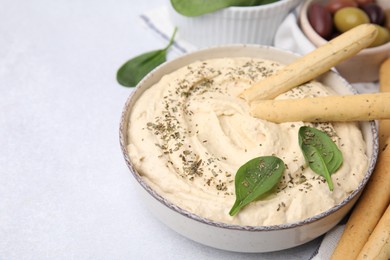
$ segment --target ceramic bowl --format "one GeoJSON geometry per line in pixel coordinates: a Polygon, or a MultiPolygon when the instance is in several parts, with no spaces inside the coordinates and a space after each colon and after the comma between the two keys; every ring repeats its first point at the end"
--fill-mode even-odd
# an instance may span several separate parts
{"type": "Polygon", "coordinates": [[[245,44],[253,44],[272,45],[275,33],[281,22],[290,11],[299,4],[300,0],[282,0],[271,4],[249,7],[230,7],[211,13],[196,17],[186,17],[177,13],[169,2],[170,16],[173,24],[178,27],[178,36],[199,48],[214,46],[215,45],[240,43],[245,44]]]}
{"type": "MultiPolygon", "coordinates": [[[[377,47],[367,48],[361,51],[356,55],[336,66],[339,73],[351,83],[362,82],[371,82],[379,80],[379,68],[383,61],[390,57],[390,42],[377,47]]],[[[328,42],[316,33],[308,21],[307,11],[310,4],[314,2],[327,3],[328,0],[307,0],[302,6],[299,16],[300,27],[307,38],[317,47],[318,47],[328,42]]],[[[385,8],[386,8],[385,3],[378,1],[378,4],[385,8]]]]}
{"type": "MultiPolygon", "coordinates": [[[[198,51],[179,57],[160,66],[145,77],[138,85],[126,102],[122,115],[120,126],[120,144],[126,163],[132,174],[132,178],[145,203],[158,219],[174,230],[186,237],[205,245],[225,250],[240,252],[265,252],[285,249],[297,246],[314,239],[330,230],[343,218],[355,203],[373,171],[377,155],[378,146],[377,139],[378,135],[374,122],[362,122],[360,126],[366,143],[366,150],[369,160],[369,167],[357,189],[353,192],[339,204],[320,214],[295,223],[267,226],[241,226],[215,222],[182,209],[161,196],[146,183],[136,170],[128,154],[128,140],[127,136],[129,123],[129,115],[133,107],[143,92],[159,81],[161,77],[195,61],[215,58],[230,57],[249,57],[269,59],[286,64],[291,62],[298,57],[294,54],[271,47],[252,45],[235,45],[211,48],[198,51]]],[[[357,92],[348,83],[335,72],[331,71],[321,76],[319,80],[341,94],[352,94],[357,92]]]]}

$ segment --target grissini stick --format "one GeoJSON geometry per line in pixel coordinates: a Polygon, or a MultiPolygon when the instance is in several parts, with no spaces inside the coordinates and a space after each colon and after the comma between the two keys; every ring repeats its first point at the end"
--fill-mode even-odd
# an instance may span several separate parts
{"type": "MultiPolygon", "coordinates": [[[[388,147],[380,153],[378,159],[375,169],[360,198],[346,224],[345,228],[332,256],[330,260],[335,260],[356,259],[362,249],[388,206],[390,201],[390,146],[386,146],[388,147]]],[[[387,139],[386,144],[390,145],[390,139],[387,139]]]]}
{"type": "Polygon", "coordinates": [[[240,96],[249,102],[260,99],[271,99],[301,84],[313,79],[318,76],[327,71],[342,61],[354,55],[371,44],[377,36],[377,30],[375,26],[371,24],[362,24],[344,33],[325,44],[321,46],[290,64],[285,66],[269,77],[255,84],[241,93],[240,96]]]}
{"type": "MultiPolygon", "coordinates": [[[[383,92],[390,92],[390,58],[389,58],[383,62],[380,68],[379,74],[380,82],[380,91],[383,92]]],[[[384,142],[390,135],[390,120],[382,120],[381,122],[380,120],[379,135],[379,147],[381,151],[384,147],[384,142]]]]}
{"type": "Polygon", "coordinates": [[[363,248],[358,255],[357,260],[388,260],[390,257],[390,204],[386,210],[384,214],[379,221],[363,248]]]}
{"type": "MultiPolygon", "coordinates": [[[[339,242],[332,256],[332,260],[355,259],[369,238],[375,227],[380,220],[390,202],[390,137],[385,138],[379,138],[379,146],[383,147],[380,151],[376,167],[361,197],[351,215],[349,219],[339,242]]],[[[381,66],[380,73],[380,91],[389,92],[390,72],[390,68],[389,59],[381,66]]],[[[379,132],[386,133],[390,133],[390,125],[381,120],[379,123],[379,132]]]]}
{"type": "Polygon", "coordinates": [[[260,100],[251,103],[251,114],[255,117],[278,123],[299,121],[312,122],[345,121],[360,121],[380,119],[390,119],[390,92],[388,93],[382,93],[364,94],[341,96],[330,96],[296,99],[274,100],[260,100]]]}

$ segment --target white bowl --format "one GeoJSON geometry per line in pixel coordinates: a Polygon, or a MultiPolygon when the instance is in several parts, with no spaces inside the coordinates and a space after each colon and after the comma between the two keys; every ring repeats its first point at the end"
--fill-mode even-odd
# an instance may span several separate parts
{"type": "MultiPolygon", "coordinates": [[[[285,249],[297,246],[314,239],[330,230],[343,218],[352,207],[360,195],[372,172],[375,165],[378,148],[377,140],[378,136],[374,122],[362,122],[360,126],[366,143],[366,150],[369,160],[369,167],[357,189],[340,203],[328,210],[320,214],[295,223],[267,226],[244,226],[228,224],[212,221],[182,209],[161,196],[149,186],[137,172],[129,156],[127,135],[129,122],[129,115],[133,107],[143,92],[159,81],[161,77],[195,61],[215,58],[230,57],[246,57],[263,58],[286,64],[291,62],[298,57],[293,54],[270,47],[251,45],[235,45],[205,49],[191,53],[168,62],[162,65],[150,73],[140,82],[135,90],[129,97],[123,110],[120,127],[120,144],[126,162],[136,182],[135,184],[146,204],[158,219],[177,232],[197,242],[213,247],[230,251],[245,252],[265,252],[285,249]]],[[[343,78],[333,71],[325,74],[318,79],[332,88],[338,93],[343,94],[357,93],[343,78]]]]}
{"type": "MultiPolygon", "coordinates": [[[[356,55],[335,66],[339,73],[351,83],[362,82],[371,82],[379,80],[379,70],[380,66],[390,55],[390,42],[373,48],[367,48],[361,51],[356,55]]],[[[328,42],[316,33],[308,21],[307,12],[309,5],[314,2],[322,3],[326,3],[328,0],[308,0],[302,6],[299,17],[300,26],[306,37],[317,47],[318,47],[328,42]]],[[[386,6],[381,2],[377,2],[384,7],[386,6]]]]}
{"type": "Polygon", "coordinates": [[[253,44],[272,45],[274,36],[277,29],[287,14],[300,3],[300,0],[283,0],[270,4],[248,7],[230,7],[211,13],[196,17],[187,17],[177,13],[169,2],[170,15],[174,25],[178,27],[178,36],[199,48],[214,46],[215,45],[240,43],[245,44],[253,44]]]}

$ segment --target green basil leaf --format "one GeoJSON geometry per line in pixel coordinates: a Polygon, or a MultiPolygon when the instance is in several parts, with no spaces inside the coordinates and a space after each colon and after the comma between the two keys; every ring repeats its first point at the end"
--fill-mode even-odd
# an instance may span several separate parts
{"type": "Polygon", "coordinates": [[[300,146],[306,161],[311,169],[318,174],[324,177],[328,184],[330,190],[333,191],[333,183],[331,178],[331,174],[335,173],[339,169],[343,162],[343,156],[341,152],[337,146],[333,141],[326,133],[314,128],[306,126],[302,126],[299,130],[299,144],[300,146]]]}
{"type": "Polygon", "coordinates": [[[165,56],[165,52],[162,50],[155,50],[157,51],[152,51],[138,56],[128,61],[124,64],[120,68],[117,73],[117,79],[118,83],[124,86],[129,87],[133,87],[137,85],[142,79],[144,77],[152,70],[159,65],[166,61],[165,56]]]}
{"type": "Polygon", "coordinates": [[[166,61],[166,57],[168,49],[170,48],[173,43],[175,34],[176,34],[176,28],[167,46],[163,49],[151,51],[140,55],[133,58],[128,61],[121,66],[117,72],[116,76],[118,83],[126,87],[133,87],[137,85],[148,73],[158,66],[166,61]]]}
{"type": "Polygon", "coordinates": [[[185,16],[193,17],[194,16],[198,16],[209,13],[214,12],[221,9],[232,6],[255,6],[259,5],[273,3],[279,0],[211,0],[213,1],[207,0],[171,0],[172,7],[179,13],[185,16]]]}
{"type": "Polygon", "coordinates": [[[229,213],[232,216],[238,213],[238,211],[251,202],[257,199],[272,189],[279,181],[285,169],[284,162],[280,158],[273,156],[264,156],[262,157],[254,158],[240,167],[237,172],[235,178],[235,186],[236,200],[229,213]]]}

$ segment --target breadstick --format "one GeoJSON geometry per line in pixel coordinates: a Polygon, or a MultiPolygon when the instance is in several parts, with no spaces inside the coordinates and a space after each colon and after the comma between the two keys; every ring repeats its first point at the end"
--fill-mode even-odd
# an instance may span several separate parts
{"type": "Polygon", "coordinates": [[[340,121],[358,121],[378,119],[390,119],[390,93],[377,93],[373,94],[366,94],[343,96],[332,96],[297,99],[275,100],[262,100],[251,103],[251,112],[253,116],[270,121],[279,123],[284,122],[292,122],[296,121],[317,122],[340,121]]]}
{"type": "MultiPolygon", "coordinates": [[[[382,216],[359,255],[358,259],[388,259],[390,256],[390,207],[389,205],[384,215],[382,216]]],[[[380,72],[380,92],[390,92],[390,59],[388,59],[381,65],[380,72]]],[[[381,120],[379,123],[379,143],[380,151],[385,148],[386,142],[390,135],[390,120],[381,120]]],[[[385,184],[390,186],[390,183],[385,184]]]]}
{"type": "MultiPolygon", "coordinates": [[[[390,58],[389,58],[381,65],[379,74],[380,82],[380,91],[383,92],[390,92],[390,58]]],[[[390,120],[383,120],[380,122],[379,133],[379,138],[380,145],[379,147],[381,151],[384,147],[383,148],[383,143],[390,135],[390,120]]]]}
{"type": "MultiPolygon", "coordinates": [[[[331,259],[334,260],[357,259],[356,258],[368,239],[373,230],[389,204],[390,200],[390,146],[387,146],[387,149],[383,150],[379,155],[376,167],[361,197],[355,207],[347,223],[343,233],[331,259]]],[[[386,140],[386,144],[390,144],[390,138],[386,140]]]]}
{"type": "Polygon", "coordinates": [[[357,259],[360,260],[388,260],[390,257],[390,204],[382,217],[376,226],[363,248],[360,252],[357,259]]]}
{"type": "Polygon", "coordinates": [[[370,24],[362,24],[344,33],[318,48],[277,71],[275,74],[255,84],[251,87],[241,93],[241,97],[250,102],[257,99],[270,99],[318,76],[327,71],[340,62],[354,55],[372,43],[376,37],[378,32],[374,25],[370,24]]]}

